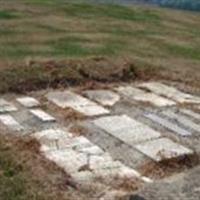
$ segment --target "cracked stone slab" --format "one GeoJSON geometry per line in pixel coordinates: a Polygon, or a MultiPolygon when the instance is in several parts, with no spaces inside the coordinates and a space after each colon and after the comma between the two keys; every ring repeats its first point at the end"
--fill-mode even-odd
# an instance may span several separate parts
{"type": "Polygon", "coordinates": [[[11,103],[3,99],[0,99],[0,113],[11,112],[19,110],[11,103]]]}
{"type": "Polygon", "coordinates": [[[132,146],[136,143],[138,143],[146,140],[150,140],[154,138],[157,138],[161,136],[160,133],[154,130],[148,126],[137,121],[125,115],[120,115],[118,116],[114,116],[102,117],[95,120],[93,122],[96,126],[102,129],[113,136],[119,139],[127,144],[132,146]]]}
{"type": "Polygon", "coordinates": [[[48,130],[44,130],[40,132],[35,133],[33,136],[34,137],[39,140],[42,141],[48,140],[47,141],[51,140],[55,140],[67,138],[72,137],[72,134],[65,131],[61,129],[46,129],[48,130]]]}
{"type": "Polygon", "coordinates": [[[20,131],[24,130],[23,126],[18,123],[11,115],[3,114],[4,115],[0,115],[0,121],[6,126],[10,129],[16,131],[20,131]]]}
{"type": "Polygon", "coordinates": [[[166,106],[170,106],[175,105],[175,102],[171,100],[165,98],[157,95],[153,93],[149,92],[146,92],[137,88],[135,88],[130,86],[127,86],[123,87],[119,87],[115,89],[118,92],[128,98],[137,101],[148,102],[156,106],[161,107],[166,106]]]}
{"type": "Polygon", "coordinates": [[[39,101],[32,97],[21,97],[16,99],[17,101],[18,102],[25,107],[29,108],[36,107],[40,105],[39,101]]]}
{"type": "Polygon", "coordinates": [[[125,177],[136,177],[140,179],[145,182],[150,182],[151,180],[146,177],[141,176],[141,174],[133,169],[129,168],[124,165],[119,161],[113,160],[109,153],[105,152],[99,147],[90,142],[88,139],[82,136],[73,137],[71,133],[65,131],[60,129],[49,129],[33,134],[33,137],[37,138],[42,146],[41,150],[47,158],[54,162],[59,166],[63,168],[67,173],[70,173],[71,177],[76,181],[80,182],[91,181],[96,181],[95,177],[96,178],[101,177],[105,182],[109,179],[114,180],[118,177],[120,178],[125,177]],[[52,148],[51,143],[57,141],[61,141],[66,144],[66,149],[56,149],[52,148]]]}
{"type": "Polygon", "coordinates": [[[33,115],[39,119],[44,122],[53,122],[57,120],[52,116],[40,109],[31,109],[30,111],[33,115]]]}
{"type": "Polygon", "coordinates": [[[86,92],[85,90],[83,94],[87,96],[88,98],[97,102],[101,104],[101,105],[108,106],[112,106],[120,100],[120,96],[117,94],[109,90],[87,90],[86,92]]]}
{"type": "Polygon", "coordinates": [[[197,97],[187,93],[182,92],[179,90],[173,87],[169,86],[166,85],[158,82],[147,82],[149,83],[145,83],[138,85],[141,87],[148,89],[153,92],[159,95],[162,95],[174,100],[180,103],[200,103],[200,97],[197,97]]]}
{"type": "Polygon", "coordinates": [[[61,129],[48,129],[40,132],[34,133],[33,136],[34,137],[40,141],[41,147],[41,151],[51,151],[65,149],[73,149],[81,153],[89,153],[93,154],[98,153],[99,155],[101,151],[102,154],[102,150],[96,146],[95,146],[86,138],[82,136],[77,137],[73,137],[72,133],[65,131],[61,129]]]}
{"type": "Polygon", "coordinates": [[[200,114],[192,111],[193,110],[184,109],[179,110],[184,114],[194,118],[198,120],[200,120],[200,114]]]}
{"type": "Polygon", "coordinates": [[[141,152],[148,156],[154,160],[158,162],[164,160],[178,157],[180,156],[192,154],[193,152],[192,150],[185,147],[179,144],[174,142],[171,140],[167,138],[159,138],[161,139],[156,139],[154,140],[142,143],[143,144],[136,145],[136,148],[141,152]]]}
{"type": "Polygon", "coordinates": [[[145,117],[156,123],[177,134],[184,137],[186,136],[190,136],[193,134],[187,130],[182,128],[173,122],[170,121],[164,118],[152,113],[148,113],[143,115],[145,116],[145,117]]]}
{"type": "Polygon", "coordinates": [[[54,92],[51,92],[46,95],[48,96],[46,96],[49,101],[51,101],[61,108],[65,108],[69,107],[87,116],[92,116],[106,114],[110,113],[110,111],[87,99],[79,95],[69,91],[58,91],[54,92]]]}
{"type": "Polygon", "coordinates": [[[181,124],[185,127],[187,127],[197,132],[200,132],[200,125],[199,125],[195,123],[191,120],[185,116],[183,116],[177,113],[170,110],[167,110],[163,111],[163,114],[168,117],[172,119],[177,121],[177,122],[181,124]]]}

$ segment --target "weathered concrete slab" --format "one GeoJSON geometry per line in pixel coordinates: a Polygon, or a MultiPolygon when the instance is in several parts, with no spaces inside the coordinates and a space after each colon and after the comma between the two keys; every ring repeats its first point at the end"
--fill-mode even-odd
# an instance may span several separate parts
{"type": "Polygon", "coordinates": [[[191,120],[185,116],[183,116],[170,110],[166,110],[162,112],[164,113],[163,114],[168,117],[176,121],[180,124],[181,124],[185,127],[187,127],[197,132],[200,132],[200,125],[195,123],[191,120]]]}
{"type": "Polygon", "coordinates": [[[117,94],[109,90],[86,90],[88,91],[84,91],[84,93],[88,98],[97,102],[105,106],[112,106],[120,100],[120,96],[117,94]]]}
{"type": "Polygon", "coordinates": [[[162,126],[171,131],[172,131],[181,136],[191,136],[192,134],[191,132],[187,131],[188,130],[182,128],[175,123],[170,121],[155,114],[151,113],[146,113],[148,114],[144,114],[144,116],[158,124],[162,126]]]}
{"type": "Polygon", "coordinates": [[[79,106],[80,105],[76,106],[70,107],[77,111],[87,116],[94,116],[108,114],[111,112],[109,110],[102,107],[96,104],[95,105],[79,106]]]}
{"type": "Polygon", "coordinates": [[[4,113],[8,112],[17,111],[17,108],[11,103],[3,99],[0,99],[0,113],[4,113]]]}
{"type": "Polygon", "coordinates": [[[125,115],[119,115],[121,116],[116,116],[102,117],[93,121],[94,124],[108,133],[119,139],[127,144],[132,145],[147,140],[160,137],[160,133],[141,123],[125,115]]]}
{"type": "Polygon", "coordinates": [[[39,101],[32,97],[22,97],[15,99],[22,105],[28,108],[36,107],[40,105],[39,101]]]}
{"type": "Polygon", "coordinates": [[[48,93],[47,98],[50,102],[51,101],[61,108],[65,108],[69,107],[87,116],[93,116],[97,115],[108,114],[109,112],[110,111],[85,98],[72,92],[68,91],[63,91],[61,92],[52,92],[48,93]]]}
{"type": "Polygon", "coordinates": [[[42,141],[47,140],[55,140],[67,138],[72,137],[72,134],[65,131],[61,129],[46,129],[48,130],[44,130],[40,132],[34,133],[33,137],[34,137],[41,141],[42,139],[42,141]]]}
{"type": "Polygon", "coordinates": [[[178,157],[184,155],[192,154],[193,152],[192,150],[185,147],[170,140],[171,139],[163,138],[159,138],[161,139],[156,139],[151,141],[145,142],[136,146],[137,149],[148,156],[154,160],[158,162],[164,160],[178,157]]]}
{"type": "Polygon", "coordinates": [[[51,122],[56,121],[56,119],[47,113],[40,109],[31,109],[30,111],[33,115],[39,119],[44,122],[51,122]]]}
{"type": "Polygon", "coordinates": [[[184,114],[189,116],[198,120],[200,120],[200,114],[192,111],[193,110],[184,109],[179,110],[184,114]]]}
{"type": "Polygon", "coordinates": [[[94,148],[93,149],[89,147],[94,147],[94,145],[86,138],[82,136],[77,137],[73,137],[72,134],[73,133],[70,133],[61,129],[47,129],[49,130],[44,130],[40,132],[34,133],[33,136],[39,140],[41,144],[41,151],[51,151],[65,149],[71,149],[69,148],[76,150],[80,152],[89,152],[93,153],[98,150],[94,148]]]}
{"type": "Polygon", "coordinates": [[[175,105],[175,101],[174,103],[173,101],[157,95],[152,93],[146,92],[137,88],[132,87],[128,86],[124,87],[122,87],[116,88],[116,92],[117,91],[121,94],[130,99],[137,101],[148,102],[156,106],[162,107],[163,106],[170,106],[175,105]]]}
{"type": "Polygon", "coordinates": [[[138,178],[145,182],[151,182],[151,180],[146,177],[141,176],[138,172],[133,169],[124,166],[121,162],[113,160],[109,153],[104,152],[102,149],[92,143],[86,138],[82,136],[73,137],[72,134],[60,129],[49,129],[33,134],[33,136],[39,140],[41,144],[41,150],[47,158],[51,160],[61,167],[74,178],[75,181],[96,181],[98,177],[105,181],[114,180],[117,178],[131,177],[138,178]],[[61,148],[60,143],[65,144],[65,149],[61,148]],[[55,149],[55,143],[57,143],[56,145],[60,147],[55,149]]]}
{"type": "Polygon", "coordinates": [[[67,149],[67,150],[48,151],[45,152],[45,156],[49,159],[56,163],[59,167],[63,168],[66,172],[71,174],[74,173],[78,172],[80,168],[88,164],[88,158],[87,154],[81,153],[79,153],[71,149],[67,149]]]}
{"type": "Polygon", "coordinates": [[[1,122],[10,129],[16,131],[20,131],[24,130],[23,126],[18,123],[11,115],[3,114],[4,115],[0,115],[0,122],[1,122]]]}
{"type": "Polygon", "coordinates": [[[168,86],[164,84],[157,82],[147,82],[149,83],[145,83],[138,85],[141,87],[146,88],[155,93],[159,95],[162,95],[172,99],[180,103],[200,103],[200,97],[193,96],[193,95],[182,92],[179,90],[173,87],[168,86]]]}

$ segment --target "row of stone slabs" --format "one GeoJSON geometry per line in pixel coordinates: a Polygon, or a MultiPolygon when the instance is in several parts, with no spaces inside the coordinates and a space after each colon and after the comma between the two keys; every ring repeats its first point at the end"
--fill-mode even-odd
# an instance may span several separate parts
{"type": "MultiPolygon", "coordinates": [[[[193,96],[193,95],[182,92],[175,88],[159,83],[153,82],[142,84],[137,86],[138,88],[130,86],[123,86],[112,89],[118,93],[108,90],[88,90],[83,92],[83,94],[90,99],[97,102],[104,106],[112,106],[120,100],[120,94],[132,101],[148,102],[155,106],[161,107],[166,106],[173,106],[177,103],[200,103],[200,97],[193,96]],[[150,90],[152,92],[148,92],[142,89],[150,90]]],[[[108,110],[85,98],[79,95],[74,94],[69,91],[62,92],[50,92],[47,96],[48,99],[53,102],[59,106],[63,108],[70,107],[88,116],[91,116],[103,114],[108,114],[110,110],[108,110]]]]}
{"type": "Polygon", "coordinates": [[[33,138],[34,137],[40,141],[41,145],[41,150],[47,158],[55,162],[59,166],[66,170],[76,182],[81,183],[93,182],[99,178],[106,184],[110,184],[117,179],[124,178],[136,178],[141,180],[144,182],[151,182],[151,179],[140,175],[140,173],[124,165],[119,161],[113,160],[109,153],[105,152],[99,147],[90,142],[88,139],[83,136],[73,136],[73,134],[68,132],[63,129],[49,129],[33,134],[33,138]]]}
{"type": "MultiPolygon", "coordinates": [[[[116,177],[132,177],[139,178],[146,182],[150,182],[152,180],[142,176],[136,171],[127,167],[118,161],[114,161],[109,154],[93,144],[84,137],[73,137],[71,133],[58,129],[49,129],[33,134],[33,136],[39,140],[41,144],[41,150],[47,158],[53,161],[70,173],[75,180],[79,182],[91,181],[96,180],[97,177],[101,177],[105,182],[116,180],[116,177]]],[[[92,122],[99,128],[128,144],[149,157],[156,161],[160,161],[165,159],[193,153],[191,150],[179,144],[175,143],[171,140],[163,137],[160,133],[141,123],[125,115],[121,115],[119,116],[110,116],[97,118],[92,122]]],[[[47,94],[47,98],[62,108],[70,107],[89,116],[105,114],[109,114],[109,110],[81,96],[68,91],[62,92],[55,92],[47,94]]],[[[168,99],[154,95],[151,93],[142,92],[138,89],[125,87],[116,89],[125,96],[131,96],[132,99],[144,101],[149,99],[153,102],[155,101],[158,106],[170,105],[174,105],[174,102],[168,99]],[[134,97],[138,95],[139,97],[134,97]]],[[[88,97],[104,105],[111,106],[121,99],[119,95],[111,91],[104,92],[102,89],[98,91],[86,91],[84,94],[88,97]]],[[[17,101],[25,107],[30,108],[30,112],[44,122],[55,121],[55,118],[49,115],[40,109],[31,109],[40,105],[40,103],[35,99],[31,97],[17,98],[17,101]]],[[[13,128],[19,130],[24,128],[10,115],[1,114],[0,117],[0,121],[13,128]]],[[[14,105],[2,99],[0,102],[0,113],[16,111],[17,109],[14,105]]],[[[168,112],[165,113],[169,117],[173,117],[197,130],[200,129],[198,125],[186,118],[179,118],[177,114],[168,112]]],[[[163,118],[157,119],[156,120],[152,113],[150,118],[147,114],[146,116],[168,128],[173,126],[171,124],[167,124],[163,118]]],[[[185,114],[199,119],[199,114],[188,110],[183,110],[184,115],[185,114]]],[[[189,136],[188,132],[176,128],[172,129],[183,136],[189,136]]]]}
{"type": "MultiPolygon", "coordinates": [[[[25,128],[10,115],[6,113],[17,111],[19,109],[11,103],[3,99],[0,99],[0,120],[3,124],[7,126],[11,129],[15,131],[23,131],[24,129],[25,128]]],[[[38,107],[40,105],[39,100],[38,102],[35,98],[29,97],[24,97],[20,98],[17,98],[17,102],[18,102],[25,107],[30,109],[29,111],[32,115],[36,117],[43,122],[51,122],[56,121],[56,119],[44,111],[38,108],[35,107],[38,107]]]]}
{"type": "MultiPolygon", "coordinates": [[[[150,155],[146,153],[146,152],[142,150],[141,146],[136,146],[136,144],[150,140],[160,138],[161,134],[147,126],[124,115],[125,116],[113,116],[100,118],[94,121],[94,124],[103,129],[107,132],[113,135],[113,136],[122,140],[126,143],[135,147],[140,151],[144,153],[156,161],[160,161],[159,155],[150,155]],[[118,125],[116,128],[116,124],[118,125]]],[[[183,136],[187,136],[191,133],[185,130],[181,128],[177,125],[171,122],[154,114],[146,114],[145,116],[158,123],[164,126],[173,131],[174,131],[183,136]]],[[[0,120],[5,124],[12,127],[13,129],[20,130],[22,129],[22,126],[17,122],[9,115],[1,115],[0,120]]],[[[36,116],[44,122],[54,121],[55,119],[43,111],[38,109],[30,110],[30,112],[36,116]]],[[[33,98],[27,97],[25,98],[17,99],[20,103],[27,107],[30,107],[39,105],[39,102],[33,98]],[[22,100],[25,99],[25,101],[22,100]]],[[[177,114],[171,113],[172,116],[177,118],[178,120],[182,119],[184,123],[188,124],[194,128],[198,129],[198,125],[186,118],[180,118],[177,114]]],[[[157,141],[159,147],[163,142],[167,142],[171,147],[176,145],[171,141],[164,138],[157,141]]],[[[77,101],[76,97],[86,99],[71,92],[70,93],[70,99],[73,103],[77,101]]],[[[167,149],[165,149],[166,154],[166,158],[170,158],[169,154],[176,154],[167,152],[167,149]]],[[[189,114],[193,114],[192,111],[183,110],[189,114]]],[[[190,152],[186,150],[187,149],[182,148],[183,152],[185,151],[186,154],[190,152]]],[[[158,152],[163,150],[159,148],[154,150],[158,152]]],[[[197,117],[198,113],[194,113],[196,117],[197,117]]],[[[182,154],[177,152],[177,156],[182,154]]],[[[69,94],[66,92],[64,92],[64,95],[69,94]]],[[[177,148],[181,149],[178,144],[177,148]]],[[[153,146],[149,142],[150,147],[153,146]]],[[[143,146],[148,145],[148,144],[143,144],[143,146]]],[[[67,99],[65,95],[65,102],[67,99]]],[[[86,105],[89,103],[85,101],[86,105]]],[[[59,98],[58,92],[57,97],[59,98]]],[[[153,144],[157,142],[155,141],[153,144]]],[[[14,105],[9,105],[12,106],[14,105]]],[[[162,157],[163,159],[163,154],[162,157]]]]}

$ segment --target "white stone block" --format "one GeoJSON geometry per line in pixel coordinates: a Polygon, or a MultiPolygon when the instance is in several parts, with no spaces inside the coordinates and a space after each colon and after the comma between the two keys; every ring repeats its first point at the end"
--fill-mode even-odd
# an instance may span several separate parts
{"type": "Polygon", "coordinates": [[[193,152],[192,150],[185,147],[170,140],[171,139],[163,138],[159,138],[161,139],[157,139],[150,141],[142,143],[143,144],[136,145],[136,148],[141,152],[148,156],[154,160],[158,162],[164,160],[174,158],[185,155],[192,154],[193,152]]]}
{"type": "Polygon", "coordinates": [[[0,121],[6,126],[11,129],[15,131],[20,131],[24,130],[23,126],[18,123],[12,116],[5,114],[1,115],[0,116],[0,121]]]}
{"type": "Polygon", "coordinates": [[[86,90],[88,91],[84,91],[84,93],[88,98],[97,102],[105,106],[112,106],[120,100],[120,96],[117,94],[111,91],[107,90],[86,90]]]}
{"type": "Polygon", "coordinates": [[[200,125],[193,122],[193,121],[186,117],[181,115],[169,110],[165,110],[164,112],[163,110],[163,114],[168,117],[176,121],[181,124],[185,127],[187,127],[197,132],[200,132],[200,125]]]}
{"type": "Polygon", "coordinates": [[[184,114],[189,116],[198,120],[200,120],[200,114],[192,111],[193,110],[184,109],[179,110],[184,114]]]}
{"type": "Polygon", "coordinates": [[[17,111],[17,108],[11,103],[3,99],[0,99],[0,113],[10,112],[15,111],[17,111]]]}
{"type": "Polygon", "coordinates": [[[164,84],[157,82],[147,82],[149,83],[145,83],[138,85],[141,87],[146,88],[155,93],[159,95],[162,95],[172,99],[180,103],[200,103],[200,97],[197,97],[187,93],[182,92],[179,90],[173,87],[168,86],[164,84]]]}
{"type": "Polygon", "coordinates": [[[15,99],[22,105],[28,108],[36,107],[40,105],[39,100],[38,102],[35,98],[31,97],[23,97],[15,99]]]}
{"type": "Polygon", "coordinates": [[[97,115],[108,114],[109,112],[110,111],[106,109],[87,99],[81,96],[69,91],[65,91],[61,92],[52,92],[47,95],[48,100],[52,101],[54,103],[58,106],[62,108],[66,108],[69,107],[87,116],[93,116],[97,115]]]}
{"type": "Polygon", "coordinates": [[[93,121],[96,126],[107,132],[113,136],[128,144],[132,146],[136,143],[138,143],[147,140],[160,137],[160,133],[154,130],[148,126],[137,121],[125,115],[118,115],[120,116],[116,116],[102,117],[97,119],[93,121]]]}
{"type": "Polygon", "coordinates": [[[119,93],[132,100],[144,102],[148,102],[154,105],[159,107],[166,106],[170,106],[175,105],[175,102],[171,100],[165,98],[149,92],[146,92],[137,88],[132,87],[128,86],[124,87],[115,88],[117,89],[115,90],[119,92],[119,93]]]}
{"type": "Polygon", "coordinates": [[[31,109],[30,111],[33,115],[39,119],[44,122],[51,122],[56,121],[56,119],[42,110],[40,109],[31,109]]]}
{"type": "Polygon", "coordinates": [[[166,128],[167,129],[176,133],[179,135],[184,136],[191,136],[192,134],[191,132],[183,128],[182,128],[179,126],[174,122],[172,122],[155,114],[151,113],[147,113],[149,114],[145,114],[144,116],[156,123],[166,128]]]}

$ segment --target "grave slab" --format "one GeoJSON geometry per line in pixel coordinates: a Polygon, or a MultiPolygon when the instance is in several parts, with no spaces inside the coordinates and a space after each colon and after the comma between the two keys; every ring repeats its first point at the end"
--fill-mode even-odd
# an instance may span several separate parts
{"type": "Polygon", "coordinates": [[[47,98],[50,102],[51,101],[61,108],[65,108],[69,107],[87,116],[93,116],[97,115],[108,114],[109,112],[110,111],[89,100],[79,95],[69,91],[64,91],[62,92],[52,92],[48,93],[47,98]]]}
{"type": "Polygon", "coordinates": [[[143,177],[135,170],[125,166],[119,161],[113,160],[109,153],[105,152],[99,147],[90,142],[88,139],[82,136],[73,137],[71,134],[60,129],[49,129],[33,134],[33,137],[37,138],[40,142],[43,148],[41,149],[45,156],[49,159],[54,162],[61,167],[68,173],[77,181],[92,181],[99,177],[103,178],[104,181],[113,180],[117,177],[121,178],[128,177],[141,178],[142,181],[147,182],[151,180],[146,177],[143,177]],[[66,144],[67,149],[51,149],[51,144],[56,141],[61,141],[66,144]],[[44,149],[46,144],[46,149],[44,149]]]}
{"type": "Polygon", "coordinates": [[[3,113],[17,111],[18,110],[13,104],[3,99],[0,99],[0,113],[3,113]]]}
{"type": "Polygon", "coordinates": [[[55,140],[69,138],[73,137],[72,136],[72,134],[61,129],[46,129],[48,130],[44,130],[40,132],[34,133],[33,137],[34,137],[39,140],[42,141],[48,140],[46,141],[55,140]]]}
{"type": "Polygon", "coordinates": [[[192,154],[193,152],[192,150],[185,147],[179,144],[174,142],[167,138],[159,138],[161,139],[156,139],[154,140],[142,143],[143,144],[136,145],[136,148],[141,152],[148,156],[154,160],[158,162],[163,160],[175,158],[180,156],[192,154]]]}
{"type": "Polygon", "coordinates": [[[85,94],[88,98],[97,102],[101,104],[101,105],[108,106],[112,106],[120,100],[120,96],[117,94],[109,90],[86,90],[88,91],[84,91],[83,94],[85,94]]]}
{"type": "Polygon", "coordinates": [[[18,102],[25,107],[29,108],[36,107],[40,105],[39,100],[38,102],[35,98],[31,97],[21,97],[16,99],[17,101],[18,102]]]}
{"type": "Polygon", "coordinates": [[[169,130],[174,132],[179,135],[184,137],[187,136],[191,136],[192,134],[191,132],[187,131],[188,130],[182,128],[176,124],[170,121],[155,114],[151,113],[148,113],[143,115],[152,121],[164,127],[169,130]]]}
{"type": "Polygon", "coordinates": [[[185,127],[187,127],[197,132],[200,132],[200,125],[199,125],[195,123],[191,120],[185,116],[183,116],[170,110],[167,110],[163,111],[163,114],[168,117],[175,120],[179,123],[183,125],[185,127]]]}
{"type": "Polygon", "coordinates": [[[192,111],[193,110],[184,109],[179,110],[184,114],[189,116],[198,120],[200,120],[200,114],[192,111]]]}
{"type": "Polygon", "coordinates": [[[40,109],[31,109],[30,111],[33,115],[39,119],[44,122],[51,122],[56,121],[56,119],[47,113],[40,109]]]}
{"type": "Polygon", "coordinates": [[[145,83],[138,85],[141,87],[148,89],[153,92],[159,95],[162,95],[174,100],[180,103],[200,103],[200,97],[197,97],[187,93],[182,92],[179,90],[173,87],[169,86],[166,85],[158,82],[147,82],[149,83],[145,83]]]}
{"type": "Polygon", "coordinates": [[[136,143],[138,143],[147,140],[151,140],[151,139],[160,137],[160,133],[154,130],[146,125],[139,122],[125,115],[118,115],[120,116],[116,116],[102,117],[97,119],[92,122],[98,127],[115,137],[119,139],[127,144],[132,146],[136,143]]]}
{"type": "Polygon", "coordinates": [[[69,149],[65,150],[49,151],[44,152],[45,156],[49,159],[56,163],[59,167],[63,168],[67,173],[74,173],[78,172],[81,167],[87,165],[88,163],[88,155],[83,153],[79,153],[71,149],[69,149]]]}
{"type": "Polygon", "coordinates": [[[136,101],[147,102],[148,102],[156,106],[161,107],[166,106],[170,106],[175,105],[175,101],[174,103],[173,101],[157,95],[149,92],[146,92],[137,88],[136,88],[129,86],[125,86],[127,87],[122,87],[116,88],[116,92],[117,91],[124,96],[128,98],[136,101]]]}
{"type": "Polygon", "coordinates": [[[3,114],[1,115],[0,116],[0,121],[6,126],[10,129],[16,131],[20,131],[24,130],[23,126],[18,123],[11,115],[3,114]]]}

